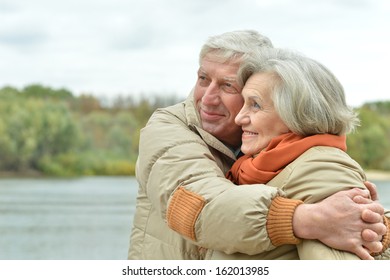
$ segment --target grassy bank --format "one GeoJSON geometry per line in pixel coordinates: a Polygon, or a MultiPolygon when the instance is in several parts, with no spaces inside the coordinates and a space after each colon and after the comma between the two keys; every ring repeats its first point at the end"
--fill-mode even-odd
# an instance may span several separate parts
{"type": "Polygon", "coordinates": [[[388,171],[370,170],[368,171],[366,171],[366,173],[368,180],[381,181],[383,180],[384,181],[390,180],[390,172],[388,171]]]}
{"type": "MultiPolygon", "coordinates": [[[[46,175],[41,172],[30,170],[28,171],[24,172],[6,172],[0,171],[0,178],[27,178],[32,177],[30,178],[37,177],[46,177],[49,175],[46,175]]],[[[388,171],[372,170],[367,170],[366,173],[368,180],[381,181],[381,180],[386,181],[390,181],[390,172],[388,171]]],[[[122,174],[121,176],[126,176],[122,174]]],[[[133,175],[128,175],[131,176],[135,176],[133,175]]],[[[94,176],[98,176],[100,175],[96,175],[94,176]]],[[[114,176],[116,175],[111,175],[114,176]]]]}

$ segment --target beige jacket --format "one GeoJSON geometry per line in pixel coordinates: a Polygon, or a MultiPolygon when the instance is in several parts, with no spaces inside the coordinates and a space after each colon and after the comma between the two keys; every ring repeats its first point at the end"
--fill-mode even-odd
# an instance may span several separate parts
{"type": "MultiPolygon", "coordinates": [[[[139,184],[139,188],[128,257],[130,259],[204,259],[208,248],[229,254],[238,253],[251,255],[274,249],[266,230],[266,220],[269,207],[273,198],[284,193],[276,188],[260,185],[236,186],[224,177],[235,159],[234,153],[214,137],[201,129],[197,112],[194,107],[192,94],[185,102],[155,112],[141,133],[136,175],[139,184]]],[[[291,217],[296,205],[280,205],[282,210],[289,209],[291,217]]],[[[280,233],[285,235],[285,228],[282,224],[280,233]]],[[[286,222],[291,224],[291,220],[286,222]]]]}
{"type": "MultiPolygon", "coordinates": [[[[284,170],[270,181],[266,184],[282,190],[287,194],[287,197],[301,200],[307,203],[316,203],[339,191],[348,189],[352,186],[361,188],[365,188],[363,183],[366,179],[365,175],[359,164],[352,159],[344,152],[338,149],[330,147],[315,147],[308,150],[293,162],[287,166],[284,170]]],[[[252,256],[240,254],[227,255],[220,252],[213,252],[210,257],[213,259],[297,259],[359,259],[356,255],[346,252],[339,251],[328,247],[317,240],[304,240],[298,245],[283,245],[271,251],[252,256]]],[[[386,253],[387,257],[389,256],[389,249],[386,253]]]]}

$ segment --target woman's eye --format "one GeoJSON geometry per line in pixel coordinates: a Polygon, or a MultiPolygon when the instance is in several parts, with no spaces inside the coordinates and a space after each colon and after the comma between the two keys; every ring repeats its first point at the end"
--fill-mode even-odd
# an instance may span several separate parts
{"type": "Polygon", "coordinates": [[[253,102],[253,107],[256,109],[261,109],[260,103],[259,105],[257,102],[253,102]]]}

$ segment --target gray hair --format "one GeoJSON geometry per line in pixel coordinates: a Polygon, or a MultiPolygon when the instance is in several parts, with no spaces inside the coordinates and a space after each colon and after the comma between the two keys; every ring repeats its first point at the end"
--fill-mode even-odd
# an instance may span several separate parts
{"type": "Polygon", "coordinates": [[[272,48],[273,46],[271,40],[267,37],[260,34],[256,31],[252,30],[240,30],[238,31],[233,31],[210,37],[205,43],[202,48],[199,57],[200,64],[205,56],[211,53],[215,56],[221,59],[225,62],[232,60],[239,59],[246,59],[243,57],[249,56],[253,53],[256,53],[259,49],[266,48],[272,48]]]}
{"type": "Polygon", "coordinates": [[[343,135],[349,133],[354,130],[359,123],[357,115],[351,108],[347,106],[343,87],[339,81],[332,73],[332,72],[319,62],[295,52],[279,49],[267,49],[252,55],[252,59],[243,62],[241,66],[238,74],[240,81],[244,84],[251,74],[265,72],[273,75],[273,92],[271,96],[276,111],[286,125],[292,132],[304,136],[327,133],[337,135],[343,135]]]}

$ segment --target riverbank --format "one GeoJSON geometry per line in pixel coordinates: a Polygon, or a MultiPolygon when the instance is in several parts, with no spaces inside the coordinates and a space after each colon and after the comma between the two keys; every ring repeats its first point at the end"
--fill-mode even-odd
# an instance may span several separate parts
{"type": "Polygon", "coordinates": [[[368,171],[366,171],[366,175],[368,179],[368,180],[381,181],[389,181],[390,179],[390,172],[388,171],[370,170],[368,171]]]}
{"type": "MultiPolygon", "coordinates": [[[[48,176],[40,172],[33,170],[28,170],[30,171],[22,172],[6,172],[0,171],[0,178],[44,178],[46,177],[53,178],[52,176],[48,176]]],[[[368,180],[372,180],[376,181],[381,180],[390,181],[390,171],[373,170],[369,170],[365,172],[368,179],[368,180]]],[[[61,178],[66,178],[64,177],[58,177],[61,178]]],[[[131,177],[135,177],[133,176],[128,176],[131,177]]],[[[89,176],[84,176],[87,177],[89,176]]],[[[114,177],[116,176],[111,176],[114,177]]],[[[122,177],[124,176],[119,176],[122,177]]]]}
{"type": "Polygon", "coordinates": [[[5,171],[0,171],[0,178],[39,178],[46,177],[44,176],[46,175],[41,172],[34,170],[28,170],[26,171],[21,172],[5,171]]]}

